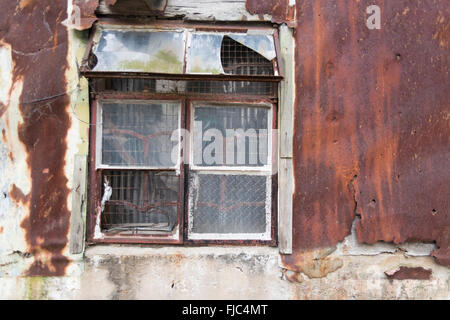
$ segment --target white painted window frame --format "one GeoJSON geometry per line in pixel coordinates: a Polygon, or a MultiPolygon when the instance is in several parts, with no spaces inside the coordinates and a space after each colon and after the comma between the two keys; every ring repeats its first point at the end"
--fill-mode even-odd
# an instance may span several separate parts
{"type": "Polygon", "coordinates": [[[190,126],[191,130],[189,146],[189,164],[190,172],[195,172],[196,175],[204,174],[237,175],[257,175],[266,176],[266,203],[265,207],[266,213],[266,229],[264,233],[232,233],[228,234],[208,233],[197,233],[193,232],[193,209],[194,205],[191,193],[191,187],[188,185],[188,204],[187,202],[188,218],[187,239],[200,241],[217,240],[226,241],[239,240],[262,241],[272,241],[272,188],[273,158],[274,154],[273,145],[273,111],[274,105],[270,103],[232,102],[216,103],[218,102],[201,102],[191,101],[189,106],[190,110],[190,126]],[[250,166],[246,167],[220,166],[210,167],[212,166],[197,166],[193,164],[194,154],[194,137],[195,107],[206,107],[213,107],[262,107],[268,109],[268,144],[267,165],[259,167],[254,167],[250,166]]]}

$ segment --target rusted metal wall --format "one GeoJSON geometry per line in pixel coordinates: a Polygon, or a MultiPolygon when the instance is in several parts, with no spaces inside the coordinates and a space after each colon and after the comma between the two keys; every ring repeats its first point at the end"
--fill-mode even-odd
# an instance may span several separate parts
{"type": "Polygon", "coordinates": [[[406,0],[363,0],[359,1],[297,0],[297,30],[296,82],[297,88],[294,136],[294,164],[295,184],[294,207],[294,254],[283,259],[286,266],[294,270],[301,261],[302,252],[323,247],[333,247],[351,232],[352,223],[356,218],[356,230],[358,241],[371,244],[381,241],[399,243],[411,241],[436,242],[437,248],[433,255],[440,264],[450,265],[449,237],[450,231],[449,147],[450,83],[450,7],[447,0],[410,1],[406,0]],[[369,30],[366,25],[366,8],[374,4],[381,7],[381,30],[369,30]]]}
{"type": "MultiPolygon", "coordinates": [[[[26,153],[26,161],[31,178],[31,190],[25,194],[16,184],[10,185],[9,199],[30,209],[20,225],[25,231],[27,254],[33,255],[35,259],[26,275],[56,276],[64,274],[69,261],[62,253],[67,243],[70,213],[67,204],[68,195],[67,178],[64,172],[64,158],[67,148],[66,136],[71,123],[68,111],[69,98],[67,94],[65,75],[68,49],[67,30],[61,23],[66,17],[67,2],[46,0],[34,1],[2,1],[0,16],[0,42],[11,47],[13,67],[12,72],[12,83],[23,83],[23,88],[18,102],[19,113],[23,120],[18,127],[18,141],[13,142],[24,146],[26,153]]],[[[11,100],[9,105],[3,105],[0,116],[6,113],[7,109],[16,104],[11,100]]],[[[7,134],[5,129],[3,139],[4,143],[13,138],[7,134]]],[[[11,160],[20,155],[11,154],[11,160]]],[[[23,172],[24,180],[27,173],[23,172]]],[[[6,217],[11,213],[5,212],[6,217]]],[[[6,172],[0,173],[3,177],[6,172]]]]}

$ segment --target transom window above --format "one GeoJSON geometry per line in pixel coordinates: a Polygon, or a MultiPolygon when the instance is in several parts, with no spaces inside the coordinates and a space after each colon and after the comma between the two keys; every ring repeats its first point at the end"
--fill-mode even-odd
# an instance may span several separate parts
{"type": "Polygon", "coordinates": [[[149,26],[131,26],[100,24],[95,29],[82,68],[84,72],[92,75],[96,72],[119,72],[164,74],[213,75],[241,75],[264,76],[279,76],[275,41],[274,37],[275,31],[267,28],[251,30],[244,33],[238,29],[234,32],[224,32],[219,29],[212,31],[205,31],[194,28],[153,28],[149,26]]]}

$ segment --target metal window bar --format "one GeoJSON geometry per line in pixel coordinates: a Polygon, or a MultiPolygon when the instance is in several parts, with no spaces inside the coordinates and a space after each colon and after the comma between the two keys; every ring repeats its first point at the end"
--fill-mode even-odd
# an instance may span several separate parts
{"type": "MultiPolygon", "coordinates": [[[[193,128],[193,121],[201,120],[204,124],[204,129],[220,127],[233,129],[266,129],[268,133],[267,149],[258,149],[258,159],[268,157],[268,165],[256,167],[247,162],[251,153],[246,152],[246,163],[239,167],[227,165],[202,167],[191,163],[191,169],[188,183],[189,187],[188,226],[188,239],[193,240],[255,240],[266,241],[271,240],[271,163],[270,158],[272,154],[271,149],[272,108],[267,105],[219,105],[213,106],[202,103],[192,105],[191,120],[191,128],[193,128]],[[203,110],[197,117],[196,110],[203,110]],[[203,118],[206,114],[208,118],[217,118],[216,120],[203,118]]],[[[191,147],[191,154],[198,150],[192,142],[191,147]]],[[[199,149],[204,150],[204,145],[199,149]]]]}
{"type": "Polygon", "coordinates": [[[171,136],[174,131],[179,128],[179,114],[180,110],[178,102],[165,102],[135,103],[131,101],[127,102],[104,102],[101,107],[102,113],[101,162],[101,166],[115,167],[168,168],[174,168],[176,164],[172,162],[171,156],[175,144],[171,140],[171,136]]]}
{"type": "MultiPolygon", "coordinates": [[[[171,233],[174,229],[177,223],[178,193],[178,176],[173,172],[138,171],[114,170],[104,170],[102,175],[103,181],[107,181],[113,190],[110,199],[106,202],[104,211],[102,214],[101,226],[104,232],[126,232],[134,234],[171,233]]],[[[105,192],[105,185],[102,190],[105,192]]]]}
{"type": "Polygon", "coordinates": [[[269,82],[233,81],[178,81],[176,80],[124,78],[98,78],[90,81],[92,93],[113,92],[153,93],[173,93],[183,95],[206,95],[227,94],[232,95],[234,94],[275,98],[277,83],[269,82]]]}

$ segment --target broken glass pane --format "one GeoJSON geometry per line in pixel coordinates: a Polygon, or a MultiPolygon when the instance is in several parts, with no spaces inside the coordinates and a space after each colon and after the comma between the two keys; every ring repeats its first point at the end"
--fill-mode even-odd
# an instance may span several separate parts
{"type": "Polygon", "coordinates": [[[111,170],[106,170],[103,174],[104,179],[112,189],[111,197],[106,203],[104,212],[102,214],[102,229],[109,231],[144,233],[149,231],[170,232],[174,229],[177,222],[178,178],[174,172],[131,171],[111,170]]]}
{"type": "Polygon", "coordinates": [[[172,159],[172,153],[176,146],[176,142],[171,142],[172,133],[179,128],[179,118],[180,104],[175,102],[164,102],[140,103],[136,102],[124,103],[108,102],[102,105],[102,165],[125,167],[144,167],[171,168],[176,165],[176,159],[172,159]]]}
{"type": "Polygon", "coordinates": [[[229,34],[209,33],[193,33],[191,35],[187,50],[187,74],[229,74],[252,75],[273,75],[274,73],[272,61],[276,56],[273,36],[269,35],[229,34]]]}
{"type": "Polygon", "coordinates": [[[230,166],[261,167],[268,164],[268,135],[269,113],[270,109],[265,107],[241,106],[199,106],[195,107],[194,116],[194,164],[197,166],[230,166]]]}
{"type": "Polygon", "coordinates": [[[115,30],[103,30],[98,45],[96,45],[93,52],[97,58],[97,64],[92,71],[141,72],[174,74],[183,74],[183,65],[185,45],[184,36],[184,32],[161,32],[139,31],[115,30]]]}
{"type": "Polygon", "coordinates": [[[270,213],[267,205],[270,201],[267,196],[267,187],[270,177],[254,175],[232,175],[210,174],[201,174],[193,173],[189,181],[190,187],[190,205],[191,233],[208,234],[214,233],[217,234],[261,234],[266,233],[267,229],[268,217],[270,213]]]}
{"type": "Polygon", "coordinates": [[[253,50],[261,55],[268,60],[272,61],[276,56],[275,46],[273,36],[269,35],[242,34],[228,34],[229,37],[247,47],[253,50]]]}
{"type": "Polygon", "coordinates": [[[221,54],[221,63],[226,74],[239,75],[274,75],[273,63],[252,49],[238,42],[227,36],[225,36],[222,41],[221,54]]]}

